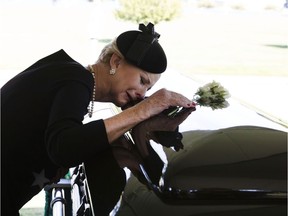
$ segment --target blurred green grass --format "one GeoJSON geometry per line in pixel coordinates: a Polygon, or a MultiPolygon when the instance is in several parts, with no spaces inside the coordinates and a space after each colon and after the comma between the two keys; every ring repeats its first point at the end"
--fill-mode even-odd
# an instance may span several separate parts
{"type": "Polygon", "coordinates": [[[20,216],[43,216],[44,214],[44,208],[22,208],[20,211],[20,216]]]}
{"type": "Polygon", "coordinates": [[[192,12],[188,16],[176,21],[172,24],[167,24],[167,29],[170,28],[170,32],[163,34],[165,38],[169,35],[169,42],[166,42],[168,48],[168,54],[170,66],[181,70],[186,74],[212,74],[235,75],[285,76],[288,76],[288,28],[283,27],[288,23],[288,16],[277,12],[271,13],[266,12],[260,13],[242,12],[231,12],[227,13],[219,11],[214,13],[210,11],[205,10],[201,12],[192,12]]]}
{"type": "MultiPolygon", "coordinates": [[[[284,28],[288,22],[287,11],[282,10],[268,11],[256,11],[224,9],[199,9],[187,6],[182,16],[170,22],[159,23],[155,29],[161,34],[160,42],[165,49],[168,59],[168,67],[178,70],[187,75],[202,74],[245,75],[276,76],[288,76],[288,28],[284,28]]],[[[0,19],[6,21],[1,23],[2,32],[0,38],[2,42],[0,52],[0,69],[24,69],[36,60],[57,50],[63,48],[75,59],[84,64],[94,62],[105,43],[114,38],[117,34],[132,28],[136,29],[138,25],[118,20],[113,15],[115,6],[112,1],[104,1],[100,4],[95,4],[84,2],[79,6],[75,5],[66,6],[59,4],[39,6],[13,7],[12,6],[0,9],[0,19]]]]}

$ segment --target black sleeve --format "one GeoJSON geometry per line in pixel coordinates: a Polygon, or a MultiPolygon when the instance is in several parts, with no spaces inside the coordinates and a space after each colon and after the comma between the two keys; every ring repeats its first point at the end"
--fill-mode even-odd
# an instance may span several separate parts
{"type": "Polygon", "coordinates": [[[55,97],[50,113],[45,139],[46,146],[49,156],[53,162],[60,166],[71,167],[80,163],[91,157],[96,157],[98,153],[110,147],[103,119],[84,124],[82,122],[84,114],[87,112],[87,107],[89,103],[91,96],[90,92],[87,86],[79,82],[73,81],[68,84],[66,84],[60,89],[55,97]]]}

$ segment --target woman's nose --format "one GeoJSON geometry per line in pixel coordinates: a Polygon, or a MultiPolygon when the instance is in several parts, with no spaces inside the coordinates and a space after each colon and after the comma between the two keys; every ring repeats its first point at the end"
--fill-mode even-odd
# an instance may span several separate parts
{"type": "Polygon", "coordinates": [[[137,100],[140,100],[144,99],[145,95],[140,94],[136,94],[137,100]]]}
{"type": "Polygon", "coordinates": [[[144,98],[146,94],[147,90],[148,89],[144,88],[140,90],[139,90],[136,95],[137,95],[137,98],[140,99],[144,99],[144,98]]]}

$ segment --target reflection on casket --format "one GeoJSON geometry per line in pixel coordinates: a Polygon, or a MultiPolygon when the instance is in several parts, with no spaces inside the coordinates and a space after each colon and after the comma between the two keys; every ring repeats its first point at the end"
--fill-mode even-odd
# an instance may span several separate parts
{"type": "Polygon", "coordinates": [[[163,176],[163,181],[158,196],[152,191],[132,177],[129,180],[123,195],[120,208],[116,216],[143,215],[180,215],[234,215],[287,215],[287,133],[267,128],[248,126],[239,126],[219,130],[191,131],[183,133],[183,139],[184,149],[179,152],[175,152],[171,149],[164,148],[165,153],[168,161],[168,165],[163,176]],[[257,203],[253,203],[256,199],[257,203]]]}

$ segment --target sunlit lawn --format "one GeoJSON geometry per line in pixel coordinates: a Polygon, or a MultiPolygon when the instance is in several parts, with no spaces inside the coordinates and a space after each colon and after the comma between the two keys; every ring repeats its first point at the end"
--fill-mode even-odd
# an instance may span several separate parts
{"type": "Polygon", "coordinates": [[[24,208],[20,210],[20,216],[43,216],[44,214],[44,208],[24,208]]]}
{"type": "MultiPolygon", "coordinates": [[[[288,30],[287,26],[288,20],[288,12],[284,10],[258,11],[208,9],[186,8],[181,18],[168,22],[163,22],[156,26],[156,30],[161,34],[160,41],[168,55],[169,66],[188,74],[274,75],[288,76],[288,30]]],[[[96,60],[97,54],[104,45],[103,41],[107,42],[113,38],[119,33],[132,28],[136,29],[138,25],[114,19],[112,4],[106,5],[104,0],[103,3],[95,5],[86,3],[78,7],[55,6],[51,5],[36,8],[22,7],[9,8],[13,13],[6,9],[1,10],[2,20],[6,20],[2,26],[3,32],[0,37],[2,43],[0,69],[14,68],[18,66],[22,69],[37,59],[62,48],[77,60],[90,63],[96,60]]]]}
{"type": "Polygon", "coordinates": [[[256,13],[241,11],[228,12],[218,11],[214,12],[207,10],[201,11],[191,11],[191,14],[185,19],[183,18],[176,21],[171,24],[167,24],[168,31],[163,34],[163,38],[169,37],[168,45],[170,65],[178,69],[183,69],[183,73],[192,74],[198,73],[213,74],[240,75],[279,75],[288,76],[288,28],[283,27],[288,23],[288,15],[274,12],[256,13]]]}

